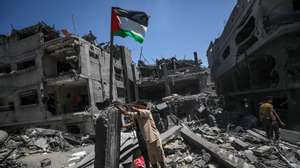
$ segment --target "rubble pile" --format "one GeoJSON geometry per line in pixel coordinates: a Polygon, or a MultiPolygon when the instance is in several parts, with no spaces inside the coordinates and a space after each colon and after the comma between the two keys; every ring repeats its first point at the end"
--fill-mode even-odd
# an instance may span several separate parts
{"type": "Polygon", "coordinates": [[[175,136],[168,141],[164,146],[164,149],[166,157],[166,161],[167,167],[175,168],[178,167],[205,167],[209,163],[211,159],[211,155],[204,150],[198,151],[193,149],[185,143],[183,138],[182,137],[178,135],[179,136],[175,136]]]}
{"type": "Polygon", "coordinates": [[[168,113],[172,120],[178,120],[173,122],[177,124],[185,120],[190,121],[197,121],[201,124],[207,123],[211,126],[223,126],[226,124],[222,114],[223,112],[223,101],[222,97],[218,97],[215,92],[211,91],[205,91],[198,94],[184,96],[176,94],[169,96],[163,98],[161,103],[156,104],[155,109],[158,112],[163,116],[168,113]],[[176,119],[173,119],[174,115],[176,119]]]}
{"type": "Polygon", "coordinates": [[[7,138],[1,142],[0,147],[0,168],[9,167],[22,167],[22,163],[18,163],[18,159],[24,156],[40,153],[46,153],[63,151],[67,151],[77,146],[81,146],[87,143],[91,143],[89,136],[77,137],[74,135],[56,130],[39,128],[29,128],[24,131],[20,134],[12,134],[6,137],[7,138]]]}
{"type": "Polygon", "coordinates": [[[206,124],[201,125],[200,121],[193,121],[184,123],[196,134],[200,136],[210,142],[216,145],[220,148],[220,153],[233,157],[232,158],[233,163],[236,157],[242,160],[249,165],[253,165],[255,167],[300,167],[300,163],[299,152],[300,147],[288,143],[283,141],[275,142],[271,142],[255,135],[252,130],[245,130],[241,127],[238,126],[234,129],[226,132],[225,130],[220,129],[217,127],[211,127],[206,124]]]}

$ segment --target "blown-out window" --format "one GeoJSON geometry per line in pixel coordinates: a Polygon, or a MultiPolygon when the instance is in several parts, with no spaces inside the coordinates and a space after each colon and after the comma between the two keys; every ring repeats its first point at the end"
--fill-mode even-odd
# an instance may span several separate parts
{"type": "Polygon", "coordinates": [[[116,80],[121,81],[123,80],[122,75],[122,70],[116,67],[114,67],[115,72],[115,76],[116,80]]]}
{"type": "Polygon", "coordinates": [[[11,71],[11,66],[9,65],[3,65],[1,66],[0,67],[0,73],[10,73],[11,71]]]}
{"type": "Polygon", "coordinates": [[[300,0],[293,0],[293,7],[295,11],[300,11],[300,0]]]}
{"type": "Polygon", "coordinates": [[[29,60],[17,63],[17,70],[21,70],[30,68],[35,66],[35,60],[33,59],[31,60],[29,60]]]}
{"type": "Polygon", "coordinates": [[[20,95],[20,105],[25,105],[38,104],[38,98],[37,91],[35,90],[30,90],[28,91],[22,92],[20,95]]]}
{"type": "Polygon", "coordinates": [[[251,17],[248,21],[244,26],[242,29],[237,35],[235,39],[235,41],[238,45],[239,44],[245,40],[250,36],[253,31],[255,27],[255,21],[254,17],[251,17]]]}
{"type": "Polygon", "coordinates": [[[230,55],[230,47],[226,47],[226,48],[223,53],[222,56],[224,60],[230,55]]]}
{"type": "Polygon", "coordinates": [[[120,97],[125,97],[125,89],[123,88],[117,87],[117,96],[120,97]]]}

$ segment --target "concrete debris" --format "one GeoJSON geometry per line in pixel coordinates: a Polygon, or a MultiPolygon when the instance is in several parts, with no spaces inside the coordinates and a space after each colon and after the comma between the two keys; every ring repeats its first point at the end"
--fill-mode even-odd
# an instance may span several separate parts
{"type": "Polygon", "coordinates": [[[245,163],[248,167],[295,167],[300,166],[299,153],[299,147],[295,148],[295,146],[282,141],[276,142],[272,142],[268,141],[265,137],[255,132],[255,129],[245,131],[242,127],[238,126],[231,129],[228,133],[224,130],[217,127],[211,127],[207,124],[202,124],[198,121],[185,122],[187,127],[184,129],[189,129],[193,132],[184,131],[185,137],[195,146],[200,146],[205,149],[208,150],[215,160],[222,165],[228,165],[224,167],[245,167],[245,163]]]}
{"type": "Polygon", "coordinates": [[[298,160],[300,161],[300,150],[297,150],[295,155],[298,160]]]}
{"type": "Polygon", "coordinates": [[[41,167],[44,168],[42,167],[47,167],[51,165],[51,160],[48,158],[44,159],[41,161],[41,167]]]}
{"type": "MultiPolygon", "coordinates": [[[[67,151],[72,149],[76,147],[84,146],[85,145],[79,136],[72,135],[68,133],[62,132],[57,130],[38,128],[31,128],[25,130],[18,134],[9,134],[6,140],[1,146],[0,151],[0,168],[9,167],[22,167],[22,164],[18,161],[20,158],[35,154],[45,154],[54,152],[58,152],[67,151]],[[78,143],[74,143],[75,140],[78,143]]],[[[51,160],[46,158],[43,160],[41,160],[41,167],[46,167],[51,165],[51,160]]]]}
{"type": "Polygon", "coordinates": [[[268,156],[273,153],[273,148],[271,146],[263,145],[265,146],[261,146],[254,150],[254,153],[258,156],[268,156]]]}
{"type": "Polygon", "coordinates": [[[75,165],[75,163],[76,163],[83,159],[87,154],[87,152],[85,151],[79,151],[81,152],[77,152],[72,154],[70,159],[68,160],[69,164],[69,167],[71,165],[75,165]]]}
{"type": "Polygon", "coordinates": [[[7,139],[8,135],[6,131],[0,130],[0,145],[7,139]]]}
{"type": "Polygon", "coordinates": [[[210,161],[211,159],[211,155],[209,154],[204,150],[193,150],[193,148],[186,143],[183,138],[179,135],[175,136],[168,141],[164,146],[164,148],[166,156],[166,161],[167,167],[173,167],[171,168],[182,167],[206,167],[210,161]]]}
{"type": "Polygon", "coordinates": [[[234,145],[235,149],[240,150],[244,150],[248,149],[249,145],[248,144],[244,142],[239,139],[234,139],[232,143],[232,145],[233,147],[234,145]]]}
{"type": "Polygon", "coordinates": [[[257,158],[253,153],[253,151],[249,150],[245,150],[244,152],[244,156],[251,162],[249,163],[253,163],[252,164],[257,162],[257,158]]]}

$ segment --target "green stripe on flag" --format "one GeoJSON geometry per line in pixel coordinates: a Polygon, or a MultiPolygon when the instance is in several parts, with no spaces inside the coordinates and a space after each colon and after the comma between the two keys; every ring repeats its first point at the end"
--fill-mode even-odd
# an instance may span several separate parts
{"type": "Polygon", "coordinates": [[[112,33],[116,36],[120,36],[124,38],[128,36],[132,37],[134,40],[140,43],[143,43],[144,39],[145,38],[141,35],[133,31],[123,30],[125,29],[119,29],[119,31],[112,33]]]}

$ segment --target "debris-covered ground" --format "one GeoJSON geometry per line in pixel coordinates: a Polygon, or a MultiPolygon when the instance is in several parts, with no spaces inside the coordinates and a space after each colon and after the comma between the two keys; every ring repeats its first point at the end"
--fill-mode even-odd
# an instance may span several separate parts
{"type": "Polygon", "coordinates": [[[195,167],[204,167],[208,165],[211,160],[211,155],[204,150],[204,149],[200,150],[194,149],[185,142],[183,138],[179,135],[175,136],[174,136],[164,145],[164,149],[166,157],[166,163],[167,167],[175,168],[178,167],[185,167],[190,168],[195,167]]]}
{"type": "Polygon", "coordinates": [[[270,141],[260,134],[255,131],[257,130],[245,130],[241,127],[238,126],[231,130],[227,132],[216,127],[210,127],[206,124],[200,125],[196,122],[192,122],[186,123],[191,129],[195,134],[211,143],[216,145],[220,150],[220,152],[225,153],[232,162],[238,162],[240,159],[243,163],[243,165],[247,165],[251,167],[300,167],[300,163],[299,152],[300,147],[289,143],[284,141],[280,141],[276,142],[270,141]]]}
{"type": "MultiPolygon", "coordinates": [[[[287,167],[300,168],[300,147],[297,138],[300,134],[296,132],[285,132],[296,135],[290,135],[277,142],[270,141],[264,136],[264,132],[256,129],[249,129],[246,127],[229,125],[226,127],[218,127],[225,124],[220,122],[222,118],[223,111],[221,99],[212,93],[207,92],[195,95],[185,96],[176,95],[164,100],[163,104],[161,103],[154,105],[155,113],[164,113],[168,114],[166,118],[170,119],[166,131],[162,132],[161,137],[166,157],[166,163],[167,167],[175,168],[180,167],[186,168],[203,167],[231,167],[250,168],[255,167],[262,168],[273,167],[282,168],[287,167]],[[292,141],[288,141],[288,137],[294,137],[292,141]],[[184,113],[185,110],[189,112],[184,113]]],[[[93,167],[95,159],[94,145],[92,139],[89,135],[80,136],[56,130],[39,128],[22,129],[18,134],[8,134],[4,131],[0,131],[0,168],[12,167],[18,168],[22,167],[26,168],[31,167],[93,167]]],[[[132,163],[139,148],[137,137],[133,129],[127,133],[122,131],[121,135],[120,152],[120,167],[132,167],[132,163]]]]}
{"type": "Polygon", "coordinates": [[[53,168],[53,163],[60,162],[67,165],[79,160],[86,154],[86,152],[82,152],[73,156],[70,152],[71,151],[77,148],[81,148],[85,146],[89,146],[92,142],[89,135],[81,136],[81,137],[66,133],[57,130],[38,128],[32,128],[22,131],[17,134],[8,134],[3,131],[0,132],[2,136],[0,142],[0,168],[15,167],[33,167],[35,164],[39,167],[46,167],[52,165],[53,168]],[[70,153],[70,156],[66,155],[70,153]]]}

